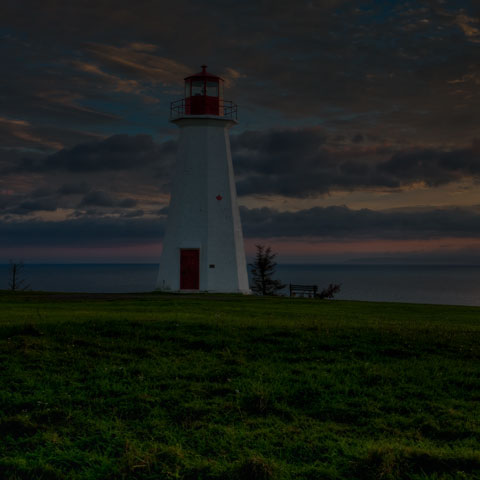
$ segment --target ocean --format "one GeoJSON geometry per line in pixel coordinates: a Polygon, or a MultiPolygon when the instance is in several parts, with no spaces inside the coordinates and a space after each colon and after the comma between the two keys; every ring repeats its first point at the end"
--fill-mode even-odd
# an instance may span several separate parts
{"type": "MultiPolygon", "coordinates": [[[[275,277],[287,284],[292,283],[318,285],[321,290],[330,283],[341,283],[341,292],[334,298],[355,300],[480,306],[480,266],[410,265],[321,265],[290,264],[277,266],[275,277]]],[[[33,290],[73,292],[117,292],[121,293],[154,291],[158,268],[156,264],[30,264],[25,266],[25,277],[33,290]]],[[[8,265],[0,265],[0,289],[6,289],[8,284],[8,265]]]]}

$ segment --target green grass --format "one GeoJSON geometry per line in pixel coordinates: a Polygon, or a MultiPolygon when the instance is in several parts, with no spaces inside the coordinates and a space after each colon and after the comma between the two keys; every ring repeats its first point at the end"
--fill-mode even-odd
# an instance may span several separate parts
{"type": "Polygon", "coordinates": [[[335,479],[480,479],[480,308],[232,296],[116,295],[0,294],[0,479],[335,479]]]}

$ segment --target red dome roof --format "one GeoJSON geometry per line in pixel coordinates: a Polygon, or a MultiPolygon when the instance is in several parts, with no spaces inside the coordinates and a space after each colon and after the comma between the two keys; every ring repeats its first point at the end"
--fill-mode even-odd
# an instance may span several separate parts
{"type": "Polygon", "coordinates": [[[186,80],[194,78],[207,78],[212,79],[223,80],[221,77],[207,72],[207,65],[201,65],[202,71],[196,74],[187,77],[186,76],[184,80],[186,80]]]}

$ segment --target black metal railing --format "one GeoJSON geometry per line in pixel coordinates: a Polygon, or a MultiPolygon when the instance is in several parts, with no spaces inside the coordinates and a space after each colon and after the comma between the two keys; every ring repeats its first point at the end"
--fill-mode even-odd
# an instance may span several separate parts
{"type": "MultiPolygon", "coordinates": [[[[173,119],[185,116],[196,115],[195,110],[186,102],[186,98],[171,102],[170,119],[173,119]]],[[[234,102],[226,100],[219,100],[218,111],[220,116],[231,119],[237,120],[238,109],[236,104],[234,102]]]]}

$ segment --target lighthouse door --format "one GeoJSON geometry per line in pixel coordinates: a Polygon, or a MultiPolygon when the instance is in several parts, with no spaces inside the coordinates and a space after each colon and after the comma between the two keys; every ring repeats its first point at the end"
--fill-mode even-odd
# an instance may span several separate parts
{"type": "Polygon", "coordinates": [[[199,290],[199,249],[180,249],[180,290],[199,290]]]}

